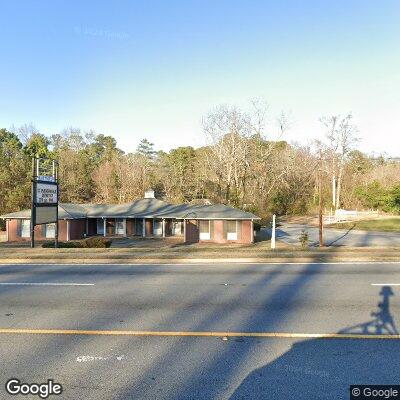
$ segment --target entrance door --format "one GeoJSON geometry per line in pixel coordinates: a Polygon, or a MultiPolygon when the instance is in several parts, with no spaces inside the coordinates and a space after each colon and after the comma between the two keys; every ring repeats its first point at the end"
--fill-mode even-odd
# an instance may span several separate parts
{"type": "Polygon", "coordinates": [[[143,219],[136,219],[135,222],[135,235],[137,235],[142,236],[143,232],[143,219]]]}
{"type": "Polygon", "coordinates": [[[97,218],[97,234],[100,235],[104,235],[104,220],[101,218],[97,218]]]}

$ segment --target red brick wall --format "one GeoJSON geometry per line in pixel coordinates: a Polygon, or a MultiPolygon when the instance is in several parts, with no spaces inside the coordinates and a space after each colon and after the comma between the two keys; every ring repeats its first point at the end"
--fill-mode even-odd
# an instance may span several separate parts
{"type": "Polygon", "coordinates": [[[151,219],[147,219],[146,218],[145,223],[146,236],[150,236],[153,235],[153,220],[151,219]]]}
{"type": "MultiPolygon", "coordinates": [[[[18,219],[13,219],[8,221],[8,241],[11,242],[18,241],[16,242],[26,241],[30,241],[30,238],[21,238],[18,234],[18,219]]],[[[67,221],[63,220],[59,220],[59,241],[67,241],[67,221]]],[[[36,225],[35,228],[35,240],[50,240],[45,238],[42,234],[42,225],[36,225]]]]}
{"type": "Polygon", "coordinates": [[[205,243],[209,242],[218,243],[234,243],[245,244],[252,243],[252,234],[251,230],[252,228],[252,224],[251,220],[238,221],[238,236],[238,240],[227,240],[224,233],[224,220],[212,220],[210,224],[214,224],[213,229],[211,229],[212,234],[211,239],[212,240],[200,241],[205,243]]]}
{"type": "Polygon", "coordinates": [[[253,234],[252,230],[253,228],[253,224],[251,220],[244,220],[246,221],[242,221],[241,232],[241,238],[240,242],[243,243],[252,243],[253,241],[253,234]]]}
{"type": "Polygon", "coordinates": [[[199,242],[199,231],[196,220],[188,220],[184,223],[186,223],[186,232],[185,243],[195,243],[199,242]]]}
{"type": "MultiPolygon", "coordinates": [[[[70,220],[69,222],[70,236],[69,234],[70,240],[76,240],[83,239],[86,229],[86,219],[79,219],[77,220],[70,220]]],[[[59,240],[65,240],[60,238],[59,240]]],[[[66,222],[64,221],[59,221],[62,222],[66,222]]]]}
{"type": "Polygon", "coordinates": [[[127,235],[134,235],[135,233],[135,220],[130,218],[127,218],[126,221],[126,229],[127,235]]]}

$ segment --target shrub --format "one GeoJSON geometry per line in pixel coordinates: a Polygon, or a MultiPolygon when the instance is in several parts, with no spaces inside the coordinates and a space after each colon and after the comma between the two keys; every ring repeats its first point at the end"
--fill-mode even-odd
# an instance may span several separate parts
{"type": "Polygon", "coordinates": [[[303,230],[302,231],[299,237],[299,242],[300,240],[301,245],[303,248],[308,247],[309,240],[309,236],[307,231],[303,230]]]}
{"type": "Polygon", "coordinates": [[[108,248],[111,246],[112,240],[104,238],[105,237],[91,237],[86,239],[81,242],[83,248],[108,248]]]}
{"type": "MultiPolygon", "coordinates": [[[[70,241],[68,242],[58,242],[58,248],[77,248],[82,247],[79,242],[70,241]]],[[[55,242],[53,241],[46,241],[48,242],[44,242],[42,245],[43,248],[54,248],[55,244],[55,242]]]]}
{"type": "MultiPolygon", "coordinates": [[[[58,248],[110,248],[112,241],[103,237],[92,237],[90,238],[79,241],[58,242],[58,248]]],[[[54,241],[48,241],[44,243],[42,245],[43,248],[54,248],[54,241]]]]}
{"type": "Polygon", "coordinates": [[[262,223],[257,222],[253,222],[253,226],[255,231],[260,231],[262,225],[260,224],[262,223]]]}

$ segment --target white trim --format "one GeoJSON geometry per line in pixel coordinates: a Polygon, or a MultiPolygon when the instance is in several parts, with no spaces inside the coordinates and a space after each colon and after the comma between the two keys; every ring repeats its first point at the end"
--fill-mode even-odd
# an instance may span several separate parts
{"type": "Polygon", "coordinates": [[[67,241],[70,241],[70,221],[68,220],[66,221],[67,225],[67,241]]]}
{"type": "Polygon", "coordinates": [[[165,227],[166,227],[165,223],[165,219],[163,217],[162,222],[162,235],[164,239],[166,236],[165,227]]]}
{"type": "Polygon", "coordinates": [[[108,218],[103,218],[103,236],[106,237],[106,219],[108,218]]]}
{"type": "Polygon", "coordinates": [[[22,219],[20,225],[20,237],[23,238],[27,239],[31,237],[31,224],[30,220],[26,219],[22,219]],[[24,230],[26,230],[26,227],[22,226],[24,225],[24,222],[29,222],[28,235],[24,234],[24,230]]]}
{"type": "Polygon", "coordinates": [[[239,240],[238,239],[238,220],[236,220],[235,227],[235,232],[229,232],[227,228],[226,230],[226,234],[227,234],[226,240],[235,241],[239,240]]]}
{"type": "Polygon", "coordinates": [[[146,222],[145,218],[142,218],[142,237],[146,237],[146,222]]]}
{"type": "MultiPolygon", "coordinates": [[[[85,218],[103,219],[108,218],[130,218],[139,219],[144,217],[140,216],[130,215],[117,215],[119,216],[111,215],[106,215],[94,216],[91,215],[87,216],[82,216],[74,218],[63,218],[73,220],[85,218]]],[[[234,217],[230,218],[224,217],[191,217],[187,219],[194,220],[239,220],[243,221],[250,220],[261,220],[260,217],[253,218],[247,217],[246,218],[240,217],[234,217]]],[[[164,216],[155,214],[157,215],[146,215],[144,218],[152,219],[155,218],[159,218],[183,220],[184,218],[181,216],[164,216]]],[[[10,217],[0,217],[0,219],[30,219],[30,216],[21,217],[15,216],[17,217],[10,217]]]]}
{"type": "Polygon", "coordinates": [[[6,223],[6,240],[8,243],[9,239],[9,221],[7,218],[6,223]]]}
{"type": "Polygon", "coordinates": [[[203,232],[203,234],[200,230],[200,224],[199,227],[199,240],[211,240],[211,221],[212,220],[208,219],[209,224],[208,225],[208,232],[203,232]]]}

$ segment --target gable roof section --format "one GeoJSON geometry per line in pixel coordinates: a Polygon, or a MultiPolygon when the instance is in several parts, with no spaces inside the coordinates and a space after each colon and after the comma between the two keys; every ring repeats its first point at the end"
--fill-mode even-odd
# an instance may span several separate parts
{"type": "Polygon", "coordinates": [[[184,205],[173,206],[173,208],[168,211],[164,213],[160,213],[157,217],[164,218],[176,218],[181,219],[185,218],[190,219],[238,219],[261,219],[254,214],[245,211],[221,204],[207,205],[194,205],[182,204],[184,205]]]}
{"type": "Polygon", "coordinates": [[[161,212],[165,212],[174,206],[170,204],[160,200],[152,198],[140,199],[130,203],[113,205],[101,204],[91,204],[81,205],[85,208],[87,213],[87,217],[135,217],[140,218],[149,217],[153,217],[161,212]]]}
{"type": "MultiPolygon", "coordinates": [[[[148,199],[142,199],[129,203],[113,205],[105,204],[83,204],[59,203],[59,219],[100,218],[147,218],[208,219],[261,219],[253,214],[245,211],[221,204],[209,205],[193,205],[187,204],[175,205],[153,198],[148,199]]],[[[24,210],[22,211],[6,214],[0,217],[4,219],[29,219],[31,214],[31,210],[24,210]]]]}

